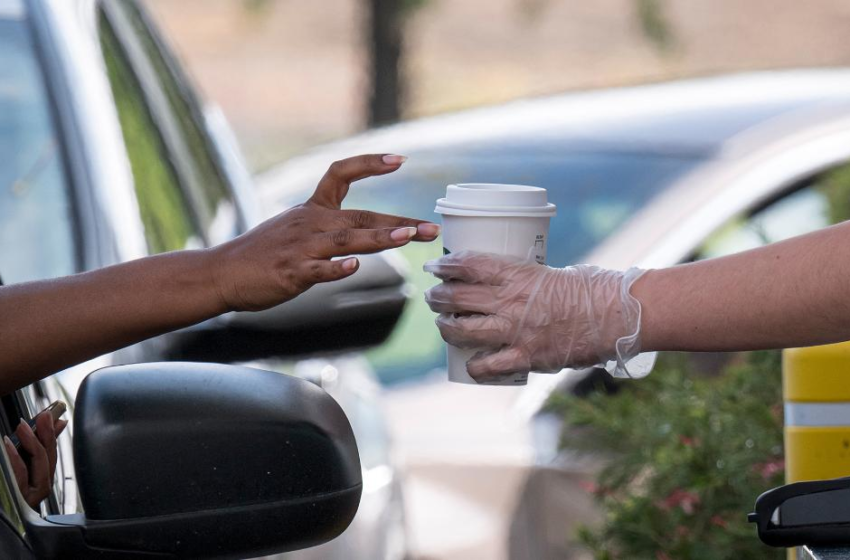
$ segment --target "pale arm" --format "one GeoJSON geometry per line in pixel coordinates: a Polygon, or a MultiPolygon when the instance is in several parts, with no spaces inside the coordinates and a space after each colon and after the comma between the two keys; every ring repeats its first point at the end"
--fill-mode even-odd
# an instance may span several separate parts
{"type": "Polygon", "coordinates": [[[643,311],[641,329],[643,350],[716,351],[734,351],[805,346],[850,340],[850,221],[785,241],[730,256],[648,272],[635,282],[631,292],[641,303],[643,311]]]}
{"type": "Polygon", "coordinates": [[[471,376],[479,380],[514,372],[557,371],[564,367],[584,367],[596,364],[616,364],[614,374],[632,377],[646,375],[645,363],[629,370],[630,361],[641,351],[736,351],[804,346],[850,340],[850,222],[736,255],[646,272],[637,269],[621,272],[582,264],[557,270],[513,257],[467,252],[453,253],[426,264],[426,269],[444,281],[425,293],[431,309],[439,314],[436,322],[444,339],[455,346],[482,350],[466,366],[471,376]]]}

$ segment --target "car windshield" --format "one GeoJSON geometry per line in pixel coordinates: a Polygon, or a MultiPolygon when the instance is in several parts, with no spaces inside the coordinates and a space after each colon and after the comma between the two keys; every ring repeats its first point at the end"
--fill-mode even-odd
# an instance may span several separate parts
{"type": "Polygon", "coordinates": [[[4,162],[0,168],[0,269],[6,284],[70,274],[76,271],[76,258],[71,217],[71,204],[65,176],[60,142],[53,120],[49,98],[29,28],[21,10],[14,14],[4,14],[0,9],[0,161],[4,162]]]}
{"type": "MultiPolygon", "coordinates": [[[[436,199],[444,196],[446,184],[460,182],[490,182],[533,185],[547,188],[551,202],[557,205],[557,216],[551,223],[547,262],[554,266],[564,266],[578,262],[603,240],[614,232],[637,210],[677,179],[703,161],[697,156],[631,152],[575,151],[558,153],[550,148],[512,149],[472,149],[445,154],[427,153],[411,154],[410,160],[398,173],[359,182],[350,191],[345,203],[346,208],[359,208],[432,220],[439,218],[433,213],[436,199]]],[[[427,260],[441,255],[441,244],[410,244],[397,252],[409,263],[410,279],[416,290],[389,342],[367,354],[384,384],[419,378],[432,373],[441,375],[445,364],[444,345],[433,323],[434,315],[424,303],[421,293],[436,281],[422,272],[422,264],[427,260]]]]}

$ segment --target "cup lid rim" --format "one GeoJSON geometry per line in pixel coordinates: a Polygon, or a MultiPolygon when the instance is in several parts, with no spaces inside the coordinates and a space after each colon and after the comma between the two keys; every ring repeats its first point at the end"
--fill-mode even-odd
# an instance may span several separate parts
{"type": "Polygon", "coordinates": [[[553,217],[556,212],[556,205],[548,201],[545,206],[493,206],[469,205],[448,201],[445,197],[437,200],[435,212],[442,214],[485,215],[491,216],[495,215],[510,216],[529,215],[553,217]]]}
{"type": "Polygon", "coordinates": [[[448,188],[454,187],[469,190],[489,190],[503,192],[546,192],[545,188],[535,186],[519,184],[495,183],[453,183],[448,185],[448,188]]]}

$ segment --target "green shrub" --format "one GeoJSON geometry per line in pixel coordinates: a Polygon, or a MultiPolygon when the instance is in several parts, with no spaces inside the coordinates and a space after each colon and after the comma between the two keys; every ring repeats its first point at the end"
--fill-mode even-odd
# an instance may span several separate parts
{"type": "Polygon", "coordinates": [[[759,493],[783,483],[782,415],[780,357],[778,352],[747,353],[716,377],[691,375],[684,355],[665,355],[651,376],[644,380],[624,383],[617,395],[594,394],[587,398],[557,397],[550,405],[565,417],[563,446],[604,456],[606,465],[590,488],[602,509],[604,521],[598,526],[581,528],[578,538],[599,559],[693,560],[783,558],[784,551],[761,545],[754,526],[745,521],[759,493]]]}

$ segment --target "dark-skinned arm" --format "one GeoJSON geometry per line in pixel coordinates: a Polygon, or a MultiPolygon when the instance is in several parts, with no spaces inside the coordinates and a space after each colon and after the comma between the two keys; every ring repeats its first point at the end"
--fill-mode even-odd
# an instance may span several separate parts
{"type": "Polygon", "coordinates": [[[334,162],[309,201],[290,209],[229,242],[209,249],[168,253],[63,278],[0,287],[0,394],[4,394],[77,363],[166,332],[189,326],[229,311],[261,311],[292,299],[316,284],[342,279],[356,272],[360,262],[354,257],[330,260],[335,257],[372,253],[405,245],[411,241],[431,241],[437,237],[440,227],[429,222],[359,210],[340,209],[352,181],[396,171],[406,158],[390,155],[367,155],[334,162]]]}

